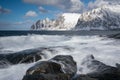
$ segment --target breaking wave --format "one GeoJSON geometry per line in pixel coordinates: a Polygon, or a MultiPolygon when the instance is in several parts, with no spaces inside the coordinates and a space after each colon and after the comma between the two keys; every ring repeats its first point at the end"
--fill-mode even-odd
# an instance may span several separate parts
{"type": "MultiPolygon", "coordinates": [[[[93,54],[97,60],[103,62],[108,65],[115,66],[116,63],[120,63],[120,42],[119,40],[111,39],[103,37],[95,36],[63,36],[53,35],[55,36],[49,35],[30,35],[26,36],[18,36],[4,37],[0,37],[0,54],[6,54],[14,52],[22,51],[23,50],[36,48],[43,47],[55,47],[52,49],[54,49],[58,52],[54,54],[48,53],[50,52],[45,51],[45,54],[50,58],[56,55],[69,55],[73,56],[74,60],[77,62],[78,68],[78,70],[81,66],[81,61],[88,55],[93,54]]],[[[0,69],[0,80],[21,80],[22,78],[25,74],[26,70],[34,64],[35,63],[32,63],[28,64],[20,64],[14,65],[4,69],[0,69]]],[[[83,69],[85,70],[81,73],[88,73],[88,71],[87,69],[83,69]]],[[[80,73],[82,72],[77,71],[80,73]]]]}

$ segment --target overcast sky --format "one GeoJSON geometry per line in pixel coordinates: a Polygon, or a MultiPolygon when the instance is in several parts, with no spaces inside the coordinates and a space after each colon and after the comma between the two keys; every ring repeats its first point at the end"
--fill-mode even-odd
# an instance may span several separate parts
{"type": "MultiPolygon", "coordinates": [[[[36,21],[40,19],[43,19],[47,17],[51,19],[57,18],[56,17],[57,15],[63,13],[69,12],[76,13],[81,13],[91,9],[96,8],[100,6],[108,4],[108,1],[114,1],[114,0],[0,0],[0,30],[24,30],[29,29],[32,24],[36,21]]],[[[116,0],[115,1],[119,1],[120,0],[116,0]]]]}

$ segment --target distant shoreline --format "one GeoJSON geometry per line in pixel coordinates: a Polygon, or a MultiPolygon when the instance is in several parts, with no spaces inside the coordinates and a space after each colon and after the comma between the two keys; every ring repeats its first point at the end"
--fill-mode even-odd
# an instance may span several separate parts
{"type": "Polygon", "coordinates": [[[57,31],[43,30],[0,30],[0,37],[7,36],[14,36],[29,35],[33,34],[38,35],[65,35],[69,36],[78,35],[84,35],[82,36],[87,35],[92,35],[90,36],[95,35],[107,35],[116,34],[120,33],[120,30],[108,30],[110,31],[106,30],[94,30],[90,31],[84,30],[79,30],[75,31],[71,30],[65,31],[57,31]]]}

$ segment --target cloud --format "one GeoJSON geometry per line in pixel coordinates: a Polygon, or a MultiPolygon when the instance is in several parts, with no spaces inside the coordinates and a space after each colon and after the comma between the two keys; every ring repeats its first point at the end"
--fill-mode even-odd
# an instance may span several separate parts
{"type": "Polygon", "coordinates": [[[48,13],[48,10],[44,9],[41,5],[39,8],[39,11],[42,13],[48,13]]]}
{"type": "Polygon", "coordinates": [[[11,11],[9,9],[3,8],[1,5],[0,8],[0,14],[9,13],[11,11]]]}
{"type": "Polygon", "coordinates": [[[89,2],[88,4],[88,8],[91,9],[97,8],[105,5],[109,5],[116,4],[120,4],[120,0],[96,0],[93,2],[89,2]]]}
{"type": "Polygon", "coordinates": [[[25,17],[34,17],[38,16],[36,12],[34,11],[28,11],[25,15],[25,17]]]}
{"type": "Polygon", "coordinates": [[[35,5],[44,6],[42,5],[54,6],[64,11],[69,12],[81,12],[83,8],[84,4],[79,0],[22,0],[26,3],[35,4],[35,5]]]}

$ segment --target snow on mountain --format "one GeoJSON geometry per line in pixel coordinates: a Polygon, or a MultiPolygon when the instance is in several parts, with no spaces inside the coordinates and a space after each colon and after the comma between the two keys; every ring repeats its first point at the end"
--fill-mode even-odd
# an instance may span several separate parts
{"type": "Polygon", "coordinates": [[[54,20],[50,20],[52,19],[47,18],[43,20],[39,20],[34,24],[32,25],[31,29],[34,30],[106,30],[117,29],[119,28],[120,30],[120,5],[106,5],[99,8],[91,10],[93,11],[86,12],[82,14],[72,13],[64,13],[56,19],[54,20]]]}
{"type": "Polygon", "coordinates": [[[70,30],[75,27],[75,26],[77,23],[78,19],[80,16],[80,14],[74,13],[65,13],[60,16],[55,20],[51,20],[48,18],[47,18],[43,20],[39,20],[34,24],[31,26],[31,29],[34,30],[70,30]]]}
{"type": "Polygon", "coordinates": [[[74,29],[77,30],[107,30],[116,29],[120,28],[120,5],[108,5],[95,9],[91,10],[93,11],[86,12],[80,15],[80,17],[77,23],[77,24],[74,29]]]}

